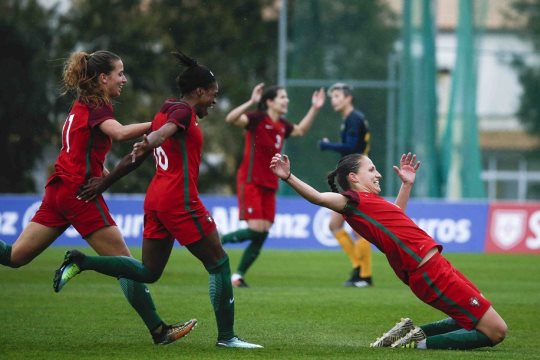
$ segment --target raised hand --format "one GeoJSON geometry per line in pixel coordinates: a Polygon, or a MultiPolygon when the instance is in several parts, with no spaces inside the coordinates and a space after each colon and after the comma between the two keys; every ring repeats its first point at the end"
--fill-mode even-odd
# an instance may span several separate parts
{"type": "Polygon", "coordinates": [[[420,161],[416,161],[416,155],[410,152],[406,154],[402,154],[400,161],[399,169],[397,166],[393,166],[394,170],[404,184],[414,184],[416,172],[420,165],[420,161]]]}
{"type": "Polygon", "coordinates": [[[312,106],[316,108],[317,109],[319,109],[324,105],[326,97],[325,94],[324,88],[320,88],[320,89],[314,92],[312,96],[312,106]]]}
{"type": "Polygon", "coordinates": [[[290,167],[290,163],[289,159],[287,155],[283,154],[276,153],[272,158],[270,165],[270,169],[274,172],[275,175],[282,179],[289,179],[291,172],[290,167]]]}
{"type": "Polygon", "coordinates": [[[262,96],[263,91],[264,83],[259,83],[253,88],[250,100],[253,104],[255,104],[259,102],[262,96]]]}

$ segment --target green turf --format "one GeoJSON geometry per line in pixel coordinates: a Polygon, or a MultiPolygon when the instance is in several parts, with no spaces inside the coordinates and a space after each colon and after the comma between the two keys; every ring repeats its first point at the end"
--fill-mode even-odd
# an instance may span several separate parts
{"type": "MultiPolygon", "coordinates": [[[[61,261],[65,248],[54,247],[47,250],[29,265],[17,270],[0,267],[0,359],[142,359],[165,358],[192,359],[398,359],[538,359],[539,337],[535,327],[540,321],[540,260],[538,256],[512,255],[448,254],[448,258],[477,285],[507,322],[510,328],[506,341],[496,347],[470,351],[442,351],[370,349],[368,344],[404,316],[409,316],[418,324],[443,318],[443,314],[418,301],[407,287],[397,280],[380,253],[374,254],[374,287],[367,289],[342,288],[342,284],[349,272],[346,256],[338,251],[289,251],[265,250],[247,278],[252,288],[235,290],[236,306],[236,331],[239,336],[265,346],[262,350],[219,349],[215,347],[216,328],[207,290],[207,275],[202,266],[185,249],[175,248],[161,281],[150,286],[157,307],[165,322],[175,322],[197,317],[199,325],[188,337],[168,346],[155,346],[142,323],[126,302],[116,280],[91,272],[82,273],[58,294],[52,291],[52,274],[61,261]]],[[[233,266],[238,263],[240,251],[229,250],[233,266]]],[[[140,249],[133,249],[134,255],[140,259],[140,249]]]]}

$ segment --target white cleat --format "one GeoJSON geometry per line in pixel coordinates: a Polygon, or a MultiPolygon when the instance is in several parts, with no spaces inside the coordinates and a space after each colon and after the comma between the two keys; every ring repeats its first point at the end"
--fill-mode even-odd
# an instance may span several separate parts
{"type": "Polygon", "coordinates": [[[395,341],[391,346],[393,348],[417,348],[419,342],[426,339],[426,335],[423,330],[419,327],[415,327],[411,331],[401,338],[395,341]]]}
{"type": "Polygon", "coordinates": [[[227,340],[219,340],[216,344],[217,347],[230,348],[247,348],[251,349],[258,348],[262,348],[264,347],[260,345],[247,342],[235,336],[235,337],[232,338],[227,340]]]}
{"type": "Polygon", "coordinates": [[[400,322],[396,323],[396,325],[384,334],[374,342],[370,344],[370,347],[389,347],[396,341],[400,339],[408,333],[414,328],[414,324],[410,318],[402,318],[400,322]]]}

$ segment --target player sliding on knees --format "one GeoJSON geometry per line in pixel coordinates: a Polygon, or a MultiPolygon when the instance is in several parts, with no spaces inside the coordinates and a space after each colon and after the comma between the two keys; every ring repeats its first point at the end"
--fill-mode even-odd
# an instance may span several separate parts
{"type": "Polygon", "coordinates": [[[504,340],[508,328],[505,322],[474,284],[448,262],[441,254],[442,246],[416,225],[404,212],[420,163],[416,161],[416,155],[402,154],[399,167],[392,167],[403,183],[402,184],[394,205],[378,195],[381,191],[380,182],[382,177],[369,157],[359,154],[346,155],[338,163],[336,169],[328,175],[328,183],[333,191],[321,193],[292,174],[289,159],[286,155],[277,154],[272,158],[270,166],[273,172],[307,200],[317,205],[323,206],[342,214],[346,222],[359,234],[370,241],[384,254],[398,278],[404,282],[420,300],[447,314],[450,318],[416,327],[410,319],[405,318],[370,346],[375,347],[434,349],[471,349],[496,345],[504,340]],[[336,179],[341,191],[337,188],[336,179]]]}

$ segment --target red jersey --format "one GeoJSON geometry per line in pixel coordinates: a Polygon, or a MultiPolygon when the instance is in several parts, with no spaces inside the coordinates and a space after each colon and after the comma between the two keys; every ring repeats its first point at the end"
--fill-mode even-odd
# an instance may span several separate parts
{"type": "Polygon", "coordinates": [[[96,107],[92,107],[84,104],[78,101],[75,101],[67,117],[62,129],[62,146],[54,167],[54,171],[47,183],[48,185],[54,178],[59,178],[70,182],[83,184],[91,177],[101,177],[103,170],[105,157],[111,147],[112,139],[100,130],[99,125],[106,120],[114,118],[112,105],[109,104],[96,107]]]}
{"type": "Polygon", "coordinates": [[[190,204],[196,202],[198,198],[197,184],[202,153],[203,139],[202,132],[199,127],[194,109],[186,103],[173,99],[168,99],[162,106],[160,110],[155,116],[152,122],[150,131],[155,131],[169,121],[178,127],[177,133],[167,139],[158,147],[154,149],[154,157],[156,164],[156,172],[148,188],[145,200],[145,209],[160,211],[173,209],[177,211],[183,210],[192,211],[190,204]]]}
{"type": "Polygon", "coordinates": [[[428,252],[435,247],[442,251],[442,246],[438,244],[426,233],[420,228],[396,205],[375,194],[364,192],[348,191],[342,194],[350,199],[342,212],[345,220],[355,231],[372,243],[382,252],[386,255],[390,265],[398,277],[408,285],[408,273],[416,268],[428,252]]]}
{"type": "Polygon", "coordinates": [[[253,183],[257,185],[272,189],[278,189],[278,177],[270,170],[269,166],[272,156],[276,153],[280,153],[283,147],[284,139],[288,138],[293,130],[293,125],[286,120],[281,118],[274,122],[265,112],[258,111],[246,114],[249,120],[245,130],[245,135],[243,159],[238,172],[238,181],[241,182],[253,183]]]}

